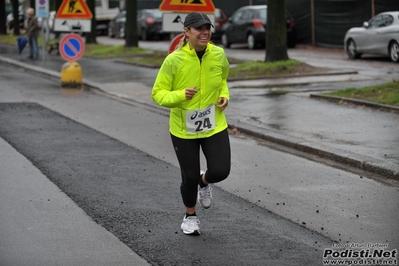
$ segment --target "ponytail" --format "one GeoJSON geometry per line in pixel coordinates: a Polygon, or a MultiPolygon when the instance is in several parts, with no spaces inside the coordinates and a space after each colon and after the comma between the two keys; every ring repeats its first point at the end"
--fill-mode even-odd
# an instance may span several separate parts
{"type": "Polygon", "coordinates": [[[179,49],[183,47],[187,42],[187,37],[184,33],[184,36],[180,39],[179,44],[177,49],[179,49]]]}

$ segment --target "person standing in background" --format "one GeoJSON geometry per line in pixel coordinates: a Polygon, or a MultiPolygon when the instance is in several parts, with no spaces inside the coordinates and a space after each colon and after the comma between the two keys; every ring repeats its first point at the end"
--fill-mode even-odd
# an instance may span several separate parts
{"type": "Polygon", "coordinates": [[[28,8],[26,12],[27,16],[27,20],[26,31],[25,33],[28,38],[29,49],[30,49],[29,59],[37,59],[39,55],[38,42],[38,38],[40,30],[40,29],[37,18],[34,13],[35,13],[34,9],[32,8],[28,8]]]}
{"type": "Polygon", "coordinates": [[[199,12],[192,12],[185,17],[184,30],[185,36],[181,41],[179,48],[166,57],[157,75],[152,91],[152,98],[157,104],[171,109],[170,116],[169,129],[174,148],[180,167],[182,180],[180,190],[185,209],[185,213],[181,227],[184,234],[189,235],[200,235],[199,220],[196,213],[196,201],[205,209],[210,207],[213,199],[210,184],[222,181],[228,177],[231,167],[231,154],[227,120],[224,111],[229,102],[229,91],[227,81],[229,70],[229,63],[223,49],[210,42],[213,26],[208,16],[199,12]],[[200,171],[200,148],[206,159],[207,171],[200,171]]]}

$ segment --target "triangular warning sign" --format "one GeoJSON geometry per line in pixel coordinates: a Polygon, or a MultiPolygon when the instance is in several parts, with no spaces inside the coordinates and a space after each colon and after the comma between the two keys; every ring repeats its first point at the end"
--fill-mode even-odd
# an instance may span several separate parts
{"type": "Polygon", "coordinates": [[[57,18],[61,18],[80,19],[91,19],[93,16],[90,10],[86,4],[84,0],[63,0],[63,1],[60,7],[57,12],[56,17],[57,18]]]}
{"type": "Polygon", "coordinates": [[[163,0],[159,8],[162,11],[186,12],[195,12],[214,13],[215,9],[212,0],[163,0]]]}

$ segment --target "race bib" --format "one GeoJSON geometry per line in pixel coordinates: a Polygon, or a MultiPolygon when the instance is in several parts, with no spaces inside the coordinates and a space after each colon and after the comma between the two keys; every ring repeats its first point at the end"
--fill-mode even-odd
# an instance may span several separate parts
{"type": "Polygon", "coordinates": [[[194,134],[211,130],[215,129],[215,105],[211,105],[207,107],[202,109],[194,110],[187,110],[186,113],[186,124],[187,132],[190,133],[194,134]]]}

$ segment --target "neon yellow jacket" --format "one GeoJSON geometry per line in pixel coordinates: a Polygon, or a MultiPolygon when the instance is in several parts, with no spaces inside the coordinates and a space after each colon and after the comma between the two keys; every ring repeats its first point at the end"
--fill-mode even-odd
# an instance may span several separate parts
{"type": "MultiPolygon", "coordinates": [[[[190,139],[209,137],[227,128],[228,124],[224,112],[215,106],[215,125],[211,130],[203,131],[200,124],[197,124],[199,129],[194,132],[190,132],[187,128],[188,119],[186,117],[188,110],[199,110],[217,104],[218,99],[223,96],[229,100],[229,91],[227,82],[227,78],[229,73],[229,63],[223,49],[210,43],[208,43],[201,63],[198,57],[195,50],[190,48],[189,43],[168,55],[165,59],[156,78],[152,91],[152,98],[154,102],[161,106],[171,108],[170,112],[169,129],[171,134],[179,138],[190,139]],[[195,87],[198,91],[191,100],[187,100],[185,94],[185,89],[195,87]]],[[[205,109],[202,113],[208,113],[209,109],[205,109]]]]}

